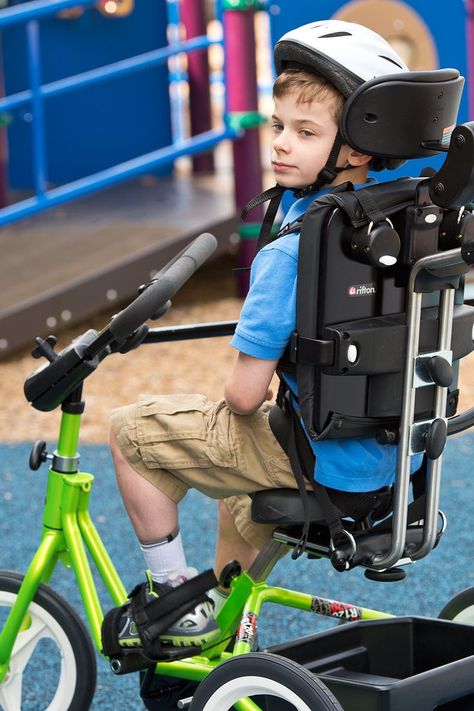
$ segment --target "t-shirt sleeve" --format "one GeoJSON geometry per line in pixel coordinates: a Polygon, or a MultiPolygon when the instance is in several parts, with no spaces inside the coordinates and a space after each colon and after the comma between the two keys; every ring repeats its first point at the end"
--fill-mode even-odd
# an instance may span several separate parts
{"type": "Polygon", "coordinates": [[[238,350],[248,355],[259,358],[273,360],[281,357],[296,326],[296,290],[297,256],[276,247],[265,248],[258,253],[252,265],[249,291],[245,300],[237,327],[231,343],[238,350]]]}

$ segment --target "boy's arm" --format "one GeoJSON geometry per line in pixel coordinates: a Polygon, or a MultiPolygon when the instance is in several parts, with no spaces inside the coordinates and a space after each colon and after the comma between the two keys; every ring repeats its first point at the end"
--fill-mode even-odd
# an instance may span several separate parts
{"type": "Polygon", "coordinates": [[[224,396],[228,406],[235,414],[246,415],[254,413],[266,399],[271,399],[272,395],[269,391],[269,386],[279,360],[270,360],[253,357],[239,352],[234,368],[225,385],[224,396]]]}

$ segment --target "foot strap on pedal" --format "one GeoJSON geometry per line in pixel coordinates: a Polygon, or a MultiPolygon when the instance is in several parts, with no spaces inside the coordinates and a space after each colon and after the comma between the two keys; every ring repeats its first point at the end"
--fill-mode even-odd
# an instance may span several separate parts
{"type": "Polygon", "coordinates": [[[141,651],[146,659],[154,661],[169,660],[192,655],[200,651],[200,647],[175,647],[162,643],[159,638],[170,626],[198,604],[208,600],[206,592],[217,586],[218,582],[212,570],[208,570],[177,587],[165,592],[155,599],[150,600],[148,594],[148,583],[141,583],[132,590],[126,603],[107,612],[102,623],[102,635],[103,653],[111,658],[123,656],[127,651],[118,643],[119,621],[125,612],[130,613],[136,625],[142,646],[141,651]]]}

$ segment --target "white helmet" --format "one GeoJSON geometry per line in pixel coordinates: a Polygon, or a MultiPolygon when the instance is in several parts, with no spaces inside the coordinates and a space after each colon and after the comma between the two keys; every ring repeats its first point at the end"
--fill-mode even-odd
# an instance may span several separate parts
{"type": "Polygon", "coordinates": [[[290,31],[281,37],[275,46],[274,57],[277,75],[289,66],[309,67],[332,83],[346,98],[351,95],[356,88],[366,81],[380,76],[409,71],[407,66],[387,41],[371,30],[359,24],[336,20],[327,20],[307,24],[290,31]]]}

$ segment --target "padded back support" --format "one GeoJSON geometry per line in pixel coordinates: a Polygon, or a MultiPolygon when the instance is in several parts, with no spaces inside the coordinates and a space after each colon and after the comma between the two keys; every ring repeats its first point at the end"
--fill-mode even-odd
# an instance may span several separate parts
{"type": "MultiPolygon", "coordinates": [[[[326,195],[313,203],[303,221],[300,240],[297,295],[297,337],[334,342],[333,362],[320,366],[298,361],[297,376],[300,405],[305,425],[314,438],[334,438],[356,436],[373,436],[380,426],[398,426],[400,413],[406,346],[405,306],[407,280],[413,249],[417,250],[416,258],[438,250],[438,233],[443,210],[432,205],[432,213],[436,218],[417,245],[407,244],[411,238],[410,228],[419,179],[408,179],[365,188],[360,191],[326,195]],[[366,230],[367,219],[363,214],[356,195],[370,190],[370,195],[379,210],[389,216],[402,241],[401,258],[395,266],[384,268],[354,260],[352,244],[356,224],[366,230]],[[355,363],[348,360],[348,346],[355,346],[358,355],[355,363]]],[[[456,309],[456,324],[453,336],[455,360],[472,350],[471,332],[474,319],[474,309],[460,304],[456,309]]],[[[438,294],[424,295],[423,325],[420,337],[421,349],[425,353],[437,349],[436,320],[438,294]]],[[[416,411],[418,415],[431,412],[434,386],[427,386],[417,392],[416,411]]],[[[447,278],[455,286],[463,285],[458,276],[468,268],[463,266],[447,278]]],[[[456,410],[450,398],[451,414],[456,410]]],[[[457,386],[454,382],[449,390],[454,391],[457,386]]]]}

